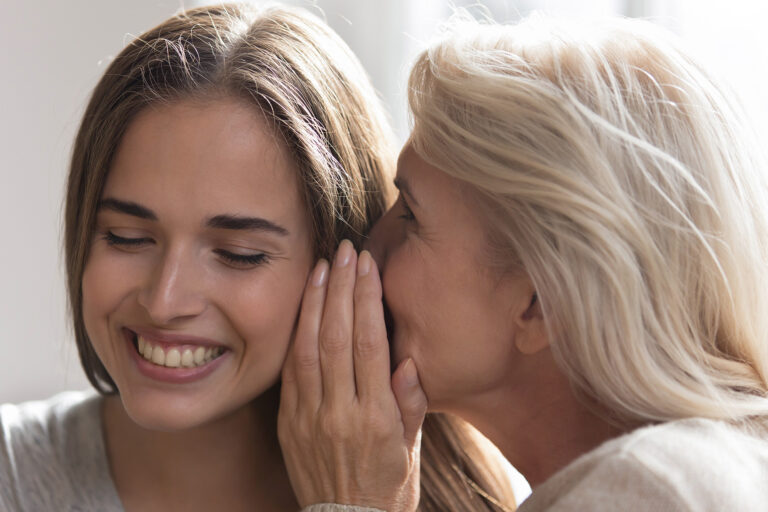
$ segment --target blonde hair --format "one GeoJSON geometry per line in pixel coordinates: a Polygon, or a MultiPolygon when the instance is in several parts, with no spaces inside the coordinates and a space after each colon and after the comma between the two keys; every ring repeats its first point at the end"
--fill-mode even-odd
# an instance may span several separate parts
{"type": "Polygon", "coordinates": [[[768,201],[763,162],[755,139],[735,102],[670,35],[646,22],[617,19],[593,24],[560,22],[536,16],[512,27],[463,22],[420,56],[410,76],[409,99],[414,118],[413,147],[426,161],[464,182],[487,214],[492,255],[506,270],[523,270],[532,280],[542,305],[553,354],[577,391],[599,401],[614,421],[635,423],[696,416],[729,419],[768,414],[768,201]]]}
{"type": "MultiPolygon", "coordinates": [[[[82,278],[91,243],[97,207],[116,150],[128,125],[139,112],[157,102],[166,103],[185,98],[207,99],[230,95],[251,103],[284,142],[299,171],[305,206],[309,209],[316,257],[331,258],[340,240],[349,239],[359,248],[370,228],[386,209],[395,159],[393,140],[382,106],[362,66],[344,42],[320,20],[303,10],[277,6],[261,9],[245,5],[222,5],[188,10],[169,19],[135,39],[116,56],[94,90],[77,135],[70,166],[65,213],[65,244],[69,299],[76,340],[83,368],[92,385],[104,395],[118,392],[114,383],[92,347],[82,317],[82,278]]],[[[432,415],[425,423],[422,463],[427,473],[421,478],[422,496],[420,511],[443,511],[457,506],[478,511],[483,502],[466,483],[467,478],[498,495],[512,494],[502,467],[481,465],[491,451],[472,435],[468,425],[432,415]]]]}

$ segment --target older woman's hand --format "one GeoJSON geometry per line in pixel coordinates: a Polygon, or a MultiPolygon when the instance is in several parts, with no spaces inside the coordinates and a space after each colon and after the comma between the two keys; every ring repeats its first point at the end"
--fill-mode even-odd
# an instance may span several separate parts
{"type": "Polygon", "coordinates": [[[318,503],[338,503],[371,507],[393,512],[416,510],[419,499],[419,455],[421,428],[427,405],[413,362],[407,359],[390,378],[389,352],[384,321],[381,283],[375,262],[366,250],[361,253],[359,260],[351,243],[344,241],[340,246],[331,269],[326,261],[319,262],[309,279],[304,296],[295,339],[283,369],[281,404],[278,419],[278,433],[290,479],[301,507],[318,503]]]}

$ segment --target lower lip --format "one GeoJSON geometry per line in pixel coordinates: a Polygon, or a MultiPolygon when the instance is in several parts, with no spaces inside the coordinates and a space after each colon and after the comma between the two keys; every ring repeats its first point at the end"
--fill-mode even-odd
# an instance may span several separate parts
{"type": "Polygon", "coordinates": [[[127,341],[127,347],[140,373],[149,378],[159,381],[177,384],[181,384],[193,382],[203,379],[216,370],[229,355],[229,351],[226,351],[215,359],[201,366],[190,368],[171,368],[157,365],[147,360],[139,354],[133,342],[133,335],[130,331],[124,330],[125,337],[127,341]]]}

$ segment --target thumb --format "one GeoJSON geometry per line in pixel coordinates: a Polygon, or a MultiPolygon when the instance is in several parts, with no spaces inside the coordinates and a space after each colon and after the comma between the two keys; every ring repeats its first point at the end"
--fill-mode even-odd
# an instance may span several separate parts
{"type": "Polygon", "coordinates": [[[427,398],[421,387],[415,365],[412,359],[408,358],[397,367],[392,378],[392,388],[400,410],[404,427],[404,435],[410,447],[416,444],[427,408],[427,398]]]}

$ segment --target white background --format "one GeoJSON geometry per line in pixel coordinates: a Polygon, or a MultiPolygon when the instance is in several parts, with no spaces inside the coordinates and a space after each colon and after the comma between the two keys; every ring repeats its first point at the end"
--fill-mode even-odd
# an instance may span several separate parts
{"type": "MultiPolygon", "coordinates": [[[[0,403],[46,397],[60,390],[86,387],[67,320],[61,249],[61,218],[64,184],[71,143],[87,98],[109,60],[129,40],[174,13],[182,3],[170,0],[121,0],[15,1],[1,0],[3,11],[0,21],[0,283],[0,403]]],[[[768,75],[768,39],[764,23],[768,16],[767,2],[742,0],[608,0],[512,1],[489,0],[485,2],[499,21],[513,20],[537,7],[567,16],[585,16],[617,13],[651,17],[681,34],[731,81],[764,133],[768,127],[768,99],[764,91],[768,75]]],[[[330,24],[347,40],[363,62],[385,100],[401,140],[408,134],[404,87],[409,62],[448,12],[447,2],[435,0],[317,0],[312,10],[323,13],[330,24]]],[[[186,1],[188,8],[203,2],[186,1]]]]}

